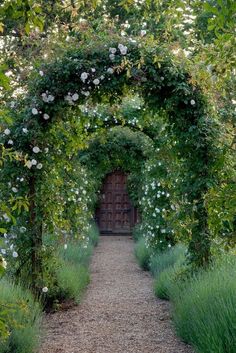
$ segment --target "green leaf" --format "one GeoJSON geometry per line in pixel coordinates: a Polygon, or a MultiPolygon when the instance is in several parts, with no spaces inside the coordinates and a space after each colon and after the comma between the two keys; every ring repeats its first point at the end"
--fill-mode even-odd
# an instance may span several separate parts
{"type": "Polygon", "coordinates": [[[30,25],[28,21],[25,26],[25,31],[28,36],[30,32],[30,25]]]}

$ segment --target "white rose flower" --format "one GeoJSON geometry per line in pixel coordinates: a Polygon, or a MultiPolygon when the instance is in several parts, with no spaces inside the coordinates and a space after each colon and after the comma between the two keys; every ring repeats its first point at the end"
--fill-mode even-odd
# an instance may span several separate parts
{"type": "Polygon", "coordinates": [[[48,153],[49,149],[50,148],[45,147],[47,148],[44,149],[45,153],[48,153]]]}
{"type": "Polygon", "coordinates": [[[55,97],[52,95],[48,95],[48,102],[50,102],[54,101],[55,97]]]}
{"type": "Polygon", "coordinates": [[[109,48],[109,52],[112,54],[115,54],[117,51],[117,49],[115,48],[109,48]]]}
{"type": "Polygon", "coordinates": [[[100,81],[99,79],[94,79],[93,81],[94,85],[99,85],[100,81]]]}
{"type": "Polygon", "coordinates": [[[95,70],[97,69],[93,68],[91,70],[93,73],[97,71],[95,70]]]}
{"type": "Polygon", "coordinates": [[[196,105],[195,100],[192,99],[190,102],[191,105],[195,105],[195,103],[196,105]]]}
{"type": "Polygon", "coordinates": [[[72,99],[73,101],[77,101],[79,97],[80,96],[76,93],[72,95],[72,99]]]}
{"type": "Polygon", "coordinates": [[[36,108],[32,108],[32,113],[33,115],[37,115],[38,114],[38,110],[36,108]]]}
{"type": "Polygon", "coordinates": [[[34,146],[33,149],[34,154],[35,153],[39,153],[40,152],[40,148],[38,146],[34,146]]]}
{"type": "Polygon", "coordinates": [[[87,74],[89,73],[83,72],[80,77],[83,82],[85,82],[89,75],[87,74]]]}
{"type": "Polygon", "coordinates": [[[43,117],[46,121],[47,120],[50,118],[49,115],[45,113],[44,115],[43,113],[43,117]]]}
{"type": "Polygon", "coordinates": [[[41,95],[44,102],[48,102],[48,98],[46,93],[42,93],[42,95],[41,95]]]}
{"type": "Polygon", "coordinates": [[[31,163],[32,165],[36,165],[37,164],[37,160],[33,159],[32,158],[31,163]]]}
{"type": "Polygon", "coordinates": [[[118,47],[120,51],[120,52],[122,55],[126,55],[127,53],[128,48],[122,44],[119,44],[118,47]]]}
{"type": "Polygon", "coordinates": [[[66,250],[68,246],[66,245],[68,244],[64,244],[64,249],[66,250]]]}
{"type": "Polygon", "coordinates": [[[146,35],[147,31],[145,30],[141,30],[141,32],[140,33],[142,37],[146,35]]]}
{"type": "Polygon", "coordinates": [[[44,76],[44,72],[40,70],[39,72],[40,76],[44,76]]]}
{"type": "Polygon", "coordinates": [[[13,145],[14,144],[13,140],[10,139],[8,142],[9,145],[13,145]]]}
{"type": "Polygon", "coordinates": [[[90,93],[89,91],[81,91],[82,94],[87,97],[91,94],[90,93]]]}
{"type": "Polygon", "coordinates": [[[12,187],[12,191],[15,193],[19,192],[17,191],[19,190],[15,187],[12,187]]]}
{"type": "Polygon", "coordinates": [[[48,288],[47,287],[43,287],[42,290],[43,293],[47,293],[48,292],[48,288]]]}
{"type": "Polygon", "coordinates": [[[15,259],[16,258],[18,257],[18,253],[15,251],[13,251],[12,255],[15,259]]]}
{"type": "Polygon", "coordinates": [[[11,133],[10,128],[9,130],[8,128],[4,130],[4,133],[5,135],[9,135],[11,133]]]}
{"type": "Polygon", "coordinates": [[[42,163],[38,163],[37,167],[35,168],[39,169],[42,169],[43,166],[42,163]]]}
{"type": "Polygon", "coordinates": [[[115,59],[115,55],[114,54],[110,54],[109,56],[110,60],[114,61],[113,60],[115,59]]]}
{"type": "Polygon", "coordinates": [[[107,73],[112,74],[114,73],[114,69],[112,68],[108,68],[107,71],[107,73]]]}
{"type": "Polygon", "coordinates": [[[27,134],[28,133],[28,129],[26,128],[24,128],[22,129],[23,133],[27,134]]]}
{"type": "Polygon", "coordinates": [[[70,104],[73,105],[74,104],[71,96],[69,92],[68,95],[63,98],[70,104]]]}

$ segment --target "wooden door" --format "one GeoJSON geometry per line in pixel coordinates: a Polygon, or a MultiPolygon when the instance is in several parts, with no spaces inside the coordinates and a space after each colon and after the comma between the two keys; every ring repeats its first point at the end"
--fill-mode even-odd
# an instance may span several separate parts
{"type": "Polygon", "coordinates": [[[98,225],[101,233],[106,234],[108,233],[113,234],[126,234],[130,233],[133,226],[135,222],[135,218],[136,212],[134,208],[131,204],[127,191],[127,175],[120,171],[115,171],[115,172],[108,174],[105,180],[101,191],[99,208],[97,209],[96,216],[98,225]]]}

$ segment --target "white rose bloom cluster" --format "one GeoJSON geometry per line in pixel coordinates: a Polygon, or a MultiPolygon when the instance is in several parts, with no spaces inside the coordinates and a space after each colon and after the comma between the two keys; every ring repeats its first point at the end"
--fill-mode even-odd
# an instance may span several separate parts
{"type": "Polygon", "coordinates": [[[79,97],[78,93],[74,93],[68,92],[68,94],[63,98],[71,105],[73,105],[79,98],[79,97]]]}
{"type": "Polygon", "coordinates": [[[42,100],[46,103],[52,103],[54,101],[55,97],[47,91],[43,93],[42,94],[42,100]]]}
{"type": "Polygon", "coordinates": [[[27,161],[25,165],[26,165],[26,167],[30,169],[34,166],[38,169],[40,169],[38,170],[42,169],[43,165],[42,163],[38,163],[38,162],[37,160],[33,158],[33,159],[27,161]]]}
{"type": "Polygon", "coordinates": [[[119,45],[118,43],[118,50],[114,47],[110,47],[109,50],[109,56],[110,60],[114,61],[115,59],[115,54],[117,54],[119,49],[119,53],[122,55],[126,55],[128,51],[128,47],[120,43],[119,45]]]}
{"type": "Polygon", "coordinates": [[[122,55],[126,55],[128,50],[127,46],[123,45],[124,44],[119,44],[118,47],[120,51],[120,52],[122,55]]]}
{"type": "Polygon", "coordinates": [[[4,246],[3,244],[1,248],[0,246],[0,259],[1,261],[1,256],[5,258],[9,257],[18,258],[18,253],[15,249],[14,241],[17,237],[17,236],[13,234],[9,234],[5,233],[4,236],[4,246]]]}
{"type": "Polygon", "coordinates": [[[91,92],[87,91],[82,90],[81,93],[83,95],[86,97],[87,97],[91,94],[89,93],[91,92]]]}
{"type": "Polygon", "coordinates": [[[85,83],[89,76],[90,75],[86,72],[81,73],[81,76],[80,77],[83,83],[85,83]]]}
{"type": "Polygon", "coordinates": [[[146,162],[146,165],[143,171],[144,181],[142,188],[142,196],[140,200],[139,199],[139,204],[142,210],[143,217],[142,222],[142,231],[145,236],[147,244],[150,244],[161,247],[163,249],[168,246],[169,237],[172,232],[167,216],[171,212],[173,212],[173,208],[171,206],[170,197],[170,193],[164,189],[165,182],[163,178],[159,180],[152,175],[160,175],[159,169],[160,165],[163,169],[163,162],[159,162],[155,160],[150,160],[146,162]]]}

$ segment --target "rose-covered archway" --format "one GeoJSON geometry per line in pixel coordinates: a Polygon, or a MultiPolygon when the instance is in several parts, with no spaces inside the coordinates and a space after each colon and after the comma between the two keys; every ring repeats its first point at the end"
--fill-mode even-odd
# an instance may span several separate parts
{"type": "MultiPolygon", "coordinates": [[[[204,204],[204,197],[211,182],[211,169],[214,158],[212,126],[213,121],[209,115],[206,99],[200,88],[191,82],[191,76],[182,65],[176,64],[172,55],[163,47],[144,39],[140,42],[117,37],[99,38],[91,42],[80,44],[52,62],[43,64],[37,76],[31,80],[27,97],[24,102],[24,108],[19,114],[11,131],[10,137],[14,144],[14,148],[23,155],[25,163],[21,161],[16,162],[11,180],[15,180],[21,169],[27,184],[25,189],[29,197],[29,219],[25,219],[30,235],[32,271],[35,283],[41,266],[40,255],[42,244],[42,233],[44,218],[43,205],[40,196],[45,188],[44,182],[54,163],[60,163],[60,153],[67,153],[68,162],[87,137],[97,131],[117,125],[129,126],[133,129],[140,129],[152,138],[153,134],[146,112],[165,112],[169,128],[176,137],[176,149],[181,156],[186,173],[184,190],[192,207],[192,213],[195,220],[189,247],[191,261],[198,265],[203,265],[209,261],[210,251],[210,242],[207,224],[207,214],[204,204]],[[103,103],[111,106],[118,105],[122,97],[131,93],[139,95],[144,101],[145,111],[141,111],[139,123],[135,125],[126,119],[109,116],[87,116],[85,107],[103,103]],[[67,141],[64,145],[60,139],[65,137],[68,132],[67,141]],[[63,146],[64,150],[58,151],[58,146],[63,146]]],[[[9,142],[9,135],[7,130],[4,137],[6,145],[9,142]]]]}

